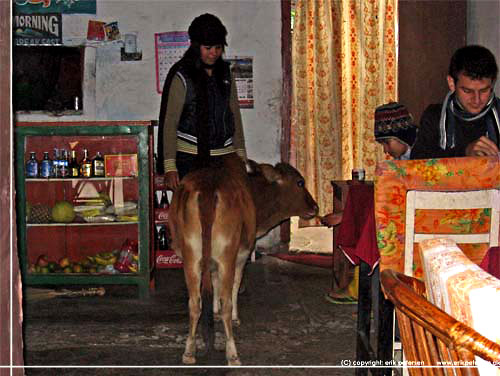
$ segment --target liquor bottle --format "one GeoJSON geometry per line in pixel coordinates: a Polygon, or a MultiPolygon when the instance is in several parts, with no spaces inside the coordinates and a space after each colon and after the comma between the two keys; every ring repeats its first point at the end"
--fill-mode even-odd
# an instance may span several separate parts
{"type": "Polygon", "coordinates": [[[69,163],[67,150],[62,149],[61,152],[59,164],[60,165],[59,170],[60,168],[60,176],[63,178],[68,178],[69,176],[69,163]]]}
{"type": "Polygon", "coordinates": [[[83,153],[84,151],[84,156],[80,164],[80,176],[88,178],[92,176],[92,161],[89,159],[88,154],[88,150],[84,148],[83,153]]]}
{"type": "Polygon", "coordinates": [[[105,176],[104,163],[104,159],[99,151],[96,154],[96,155],[92,161],[92,176],[99,177],[103,177],[105,176]]]}
{"type": "Polygon", "coordinates": [[[69,165],[69,176],[73,178],[78,177],[79,175],[79,165],[76,158],[76,152],[75,150],[71,150],[71,159],[69,165]]]}
{"type": "Polygon", "coordinates": [[[45,152],[42,154],[44,154],[43,158],[41,162],[40,171],[40,177],[45,178],[50,178],[52,173],[53,168],[52,163],[49,156],[49,152],[45,152]]]}
{"type": "Polygon", "coordinates": [[[167,195],[167,191],[163,189],[161,198],[160,202],[159,207],[160,208],[166,209],[169,208],[169,204],[167,195]]]}
{"type": "Polygon", "coordinates": [[[26,163],[26,177],[29,178],[37,178],[38,176],[39,164],[36,158],[36,153],[34,152],[30,152],[30,157],[26,163]]]}
{"type": "Polygon", "coordinates": [[[54,154],[52,162],[52,172],[51,177],[55,178],[59,178],[60,176],[60,164],[59,149],[55,148],[54,149],[54,154]]]}

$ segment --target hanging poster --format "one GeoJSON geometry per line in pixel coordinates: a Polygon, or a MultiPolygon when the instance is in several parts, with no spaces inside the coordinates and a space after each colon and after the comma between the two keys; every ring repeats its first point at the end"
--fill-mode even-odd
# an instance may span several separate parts
{"type": "Polygon", "coordinates": [[[188,48],[190,44],[188,33],[183,31],[177,31],[173,32],[155,33],[155,47],[156,69],[156,76],[157,92],[161,94],[162,93],[163,85],[169,70],[175,62],[177,62],[188,48]]]}
{"type": "Polygon", "coordinates": [[[229,56],[224,59],[231,64],[231,68],[230,68],[236,83],[240,108],[254,108],[253,83],[253,58],[248,56],[229,56]]]}
{"type": "Polygon", "coordinates": [[[52,13],[71,14],[96,14],[96,0],[15,0],[14,14],[52,13]]]}
{"type": "Polygon", "coordinates": [[[15,46],[33,46],[40,45],[49,46],[62,44],[62,14],[22,14],[20,15],[15,15],[13,25],[13,38],[15,46]]]}

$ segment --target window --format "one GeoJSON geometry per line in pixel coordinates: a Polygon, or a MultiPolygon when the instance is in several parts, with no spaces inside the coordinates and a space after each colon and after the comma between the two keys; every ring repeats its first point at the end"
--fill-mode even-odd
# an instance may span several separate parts
{"type": "Polygon", "coordinates": [[[40,111],[60,114],[82,110],[82,91],[84,56],[84,47],[44,46],[15,46],[13,50],[13,97],[14,111],[40,111]]]}

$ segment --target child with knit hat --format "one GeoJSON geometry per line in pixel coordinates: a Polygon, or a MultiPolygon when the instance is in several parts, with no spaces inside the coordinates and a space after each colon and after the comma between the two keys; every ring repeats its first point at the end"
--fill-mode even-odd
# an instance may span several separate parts
{"type": "Polygon", "coordinates": [[[406,160],[410,159],[411,148],[415,142],[417,133],[417,128],[413,122],[412,116],[404,105],[396,102],[391,102],[377,107],[375,111],[375,119],[374,132],[375,140],[383,146],[385,153],[390,155],[394,158],[400,160],[406,160]]]}
{"type": "MultiPolygon", "coordinates": [[[[410,157],[411,148],[415,142],[417,134],[417,128],[413,122],[412,116],[404,105],[396,102],[390,102],[376,108],[375,113],[374,135],[376,141],[382,145],[385,153],[399,160],[408,160],[410,157]]],[[[357,301],[357,297],[359,268],[356,267],[352,280],[346,288],[342,290],[336,286],[324,296],[328,301],[335,304],[355,304],[357,301]]],[[[331,227],[339,225],[342,221],[342,211],[330,213],[321,218],[322,224],[331,227]]],[[[346,260],[349,265],[351,264],[346,260]]]]}

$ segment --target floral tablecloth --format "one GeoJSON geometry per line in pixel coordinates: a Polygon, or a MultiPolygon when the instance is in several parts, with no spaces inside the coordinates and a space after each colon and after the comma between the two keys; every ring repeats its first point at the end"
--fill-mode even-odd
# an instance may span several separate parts
{"type": "MultiPolygon", "coordinates": [[[[495,188],[500,190],[500,161],[498,156],[494,157],[475,157],[431,159],[403,161],[385,161],[378,164],[375,173],[375,191],[374,196],[377,245],[380,253],[380,271],[389,268],[404,273],[404,249],[405,235],[406,193],[410,190],[417,190],[454,191],[495,188]]],[[[488,232],[491,213],[489,209],[471,209],[469,210],[417,210],[415,220],[415,232],[450,233],[481,233],[488,232]]],[[[478,264],[482,261],[488,249],[488,244],[461,244],[460,248],[472,261],[478,264]]],[[[418,245],[414,245],[414,256],[413,275],[421,279],[423,274],[418,245]]]]}

